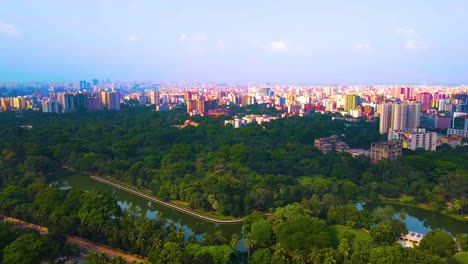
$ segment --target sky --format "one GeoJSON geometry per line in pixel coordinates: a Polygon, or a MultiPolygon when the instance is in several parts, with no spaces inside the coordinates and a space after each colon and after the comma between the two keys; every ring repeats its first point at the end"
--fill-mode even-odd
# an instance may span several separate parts
{"type": "Polygon", "coordinates": [[[0,82],[19,81],[74,81],[82,79],[100,79],[166,82],[284,83],[307,84],[467,84],[468,78],[468,0],[320,0],[196,0],[65,0],[0,0],[0,82]]]}

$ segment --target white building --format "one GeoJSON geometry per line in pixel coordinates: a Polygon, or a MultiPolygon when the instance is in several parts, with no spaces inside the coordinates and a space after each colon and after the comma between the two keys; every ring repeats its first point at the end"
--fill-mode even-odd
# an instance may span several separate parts
{"type": "Polygon", "coordinates": [[[419,148],[422,148],[428,151],[436,151],[437,143],[438,140],[436,132],[428,132],[424,129],[414,129],[398,130],[394,130],[390,129],[388,135],[388,141],[400,141],[402,144],[402,148],[410,149],[415,150],[419,148]]]}

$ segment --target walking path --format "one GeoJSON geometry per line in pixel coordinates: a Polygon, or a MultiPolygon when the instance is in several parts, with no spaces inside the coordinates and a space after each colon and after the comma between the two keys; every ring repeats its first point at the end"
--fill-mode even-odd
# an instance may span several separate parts
{"type": "Polygon", "coordinates": [[[223,223],[227,224],[238,223],[242,223],[244,219],[240,218],[229,220],[220,219],[202,214],[197,212],[172,203],[166,202],[157,198],[153,196],[148,195],[140,191],[122,185],[108,180],[104,178],[96,176],[89,176],[93,179],[112,186],[120,189],[137,195],[165,206],[204,220],[216,223],[223,223]]]}
{"type": "MultiPolygon", "coordinates": [[[[75,245],[79,247],[82,252],[85,253],[90,250],[103,253],[110,257],[115,257],[119,256],[123,258],[127,262],[147,262],[147,259],[116,249],[97,243],[84,239],[75,236],[64,234],[68,242],[75,245]]],[[[28,228],[38,230],[41,235],[44,235],[48,233],[48,228],[41,226],[37,225],[4,215],[0,215],[0,219],[4,222],[9,222],[21,227],[22,228],[28,228]]]]}

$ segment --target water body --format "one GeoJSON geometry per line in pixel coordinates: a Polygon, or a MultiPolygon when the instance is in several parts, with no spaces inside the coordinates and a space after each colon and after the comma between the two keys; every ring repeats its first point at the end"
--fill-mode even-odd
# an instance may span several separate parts
{"type": "MultiPolygon", "coordinates": [[[[198,241],[202,239],[204,233],[214,233],[220,229],[229,241],[232,234],[238,234],[243,239],[242,224],[218,224],[202,220],[197,218],[169,208],[154,202],[149,201],[139,196],[124,191],[92,179],[88,176],[76,174],[61,178],[56,185],[61,188],[76,188],[87,191],[96,190],[101,190],[112,194],[115,198],[122,209],[126,209],[132,206],[139,208],[146,217],[156,219],[161,213],[169,223],[173,223],[177,226],[182,228],[187,238],[190,234],[194,234],[198,241]]],[[[468,222],[454,219],[438,213],[412,207],[392,204],[396,211],[395,217],[399,219],[399,213],[402,207],[406,210],[406,218],[403,220],[409,230],[425,234],[434,229],[439,229],[450,233],[453,235],[459,233],[468,233],[468,222]]],[[[371,203],[367,204],[357,204],[358,208],[371,211],[380,205],[382,207],[388,204],[382,203],[371,203]]],[[[242,251],[246,251],[242,239],[240,246],[236,249],[242,251]]]]}
{"type": "Polygon", "coordinates": [[[362,208],[362,209],[366,210],[371,211],[378,207],[383,207],[387,205],[391,205],[395,210],[397,212],[394,217],[403,221],[406,225],[407,229],[413,231],[420,233],[425,234],[432,230],[442,230],[449,233],[453,236],[458,233],[463,233],[468,234],[468,222],[459,220],[443,215],[443,214],[409,206],[393,204],[379,203],[370,203],[362,205],[358,205],[358,209],[362,208]],[[402,208],[406,211],[406,218],[400,219],[400,213],[399,213],[402,208]]]}
{"type": "MultiPolygon", "coordinates": [[[[85,175],[77,174],[63,177],[56,183],[57,187],[64,189],[69,188],[77,188],[85,191],[100,190],[110,193],[116,199],[119,206],[123,209],[127,209],[133,206],[141,210],[141,211],[147,218],[156,219],[160,214],[166,219],[168,223],[174,223],[177,227],[181,227],[185,234],[186,240],[193,233],[198,240],[202,240],[204,233],[213,233],[219,230],[221,230],[228,241],[229,241],[232,235],[236,233],[242,238],[243,237],[242,228],[242,223],[232,224],[219,224],[206,221],[197,218],[180,212],[151,201],[149,201],[139,196],[91,179],[90,177],[85,175]]],[[[242,240],[240,245],[237,249],[241,251],[245,251],[242,240]]]]}

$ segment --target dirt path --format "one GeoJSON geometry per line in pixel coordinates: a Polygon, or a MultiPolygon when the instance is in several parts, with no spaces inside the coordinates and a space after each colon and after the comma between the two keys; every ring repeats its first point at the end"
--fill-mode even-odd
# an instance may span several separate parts
{"type": "Polygon", "coordinates": [[[238,223],[242,223],[244,219],[240,218],[229,220],[220,219],[202,214],[192,210],[167,202],[161,200],[153,196],[151,196],[136,190],[108,180],[101,177],[93,176],[89,176],[93,179],[112,186],[120,189],[137,195],[160,204],[187,214],[204,220],[216,223],[223,223],[227,224],[238,223]]]}
{"type": "MultiPolygon", "coordinates": [[[[120,256],[126,261],[130,263],[134,261],[139,262],[147,262],[147,259],[116,249],[97,243],[74,236],[65,234],[68,242],[72,244],[77,245],[83,253],[85,253],[90,250],[103,253],[109,257],[113,257],[120,256]]],[[[12,223],[21,227],[22,228],[29,228],[37,230],[42,235],[48,234],[48,228],[41,226],[37,225],[4,215],[0,214],[0,218],[3,222],[7,222],[12,223]]]]}
{"type": "Polygon", "coordinates": [[[69,235],[66,235],[68,242],[72,244],[76,245],[80,248],[82,252],[86,252],[90,250],[103,253],[110,257],[114,257],[118,256],[122,257],[125,261],[130,262],[147,262],[147,259],[116,249],[100,244],[90,241],[77,237],[69,235]]]}

